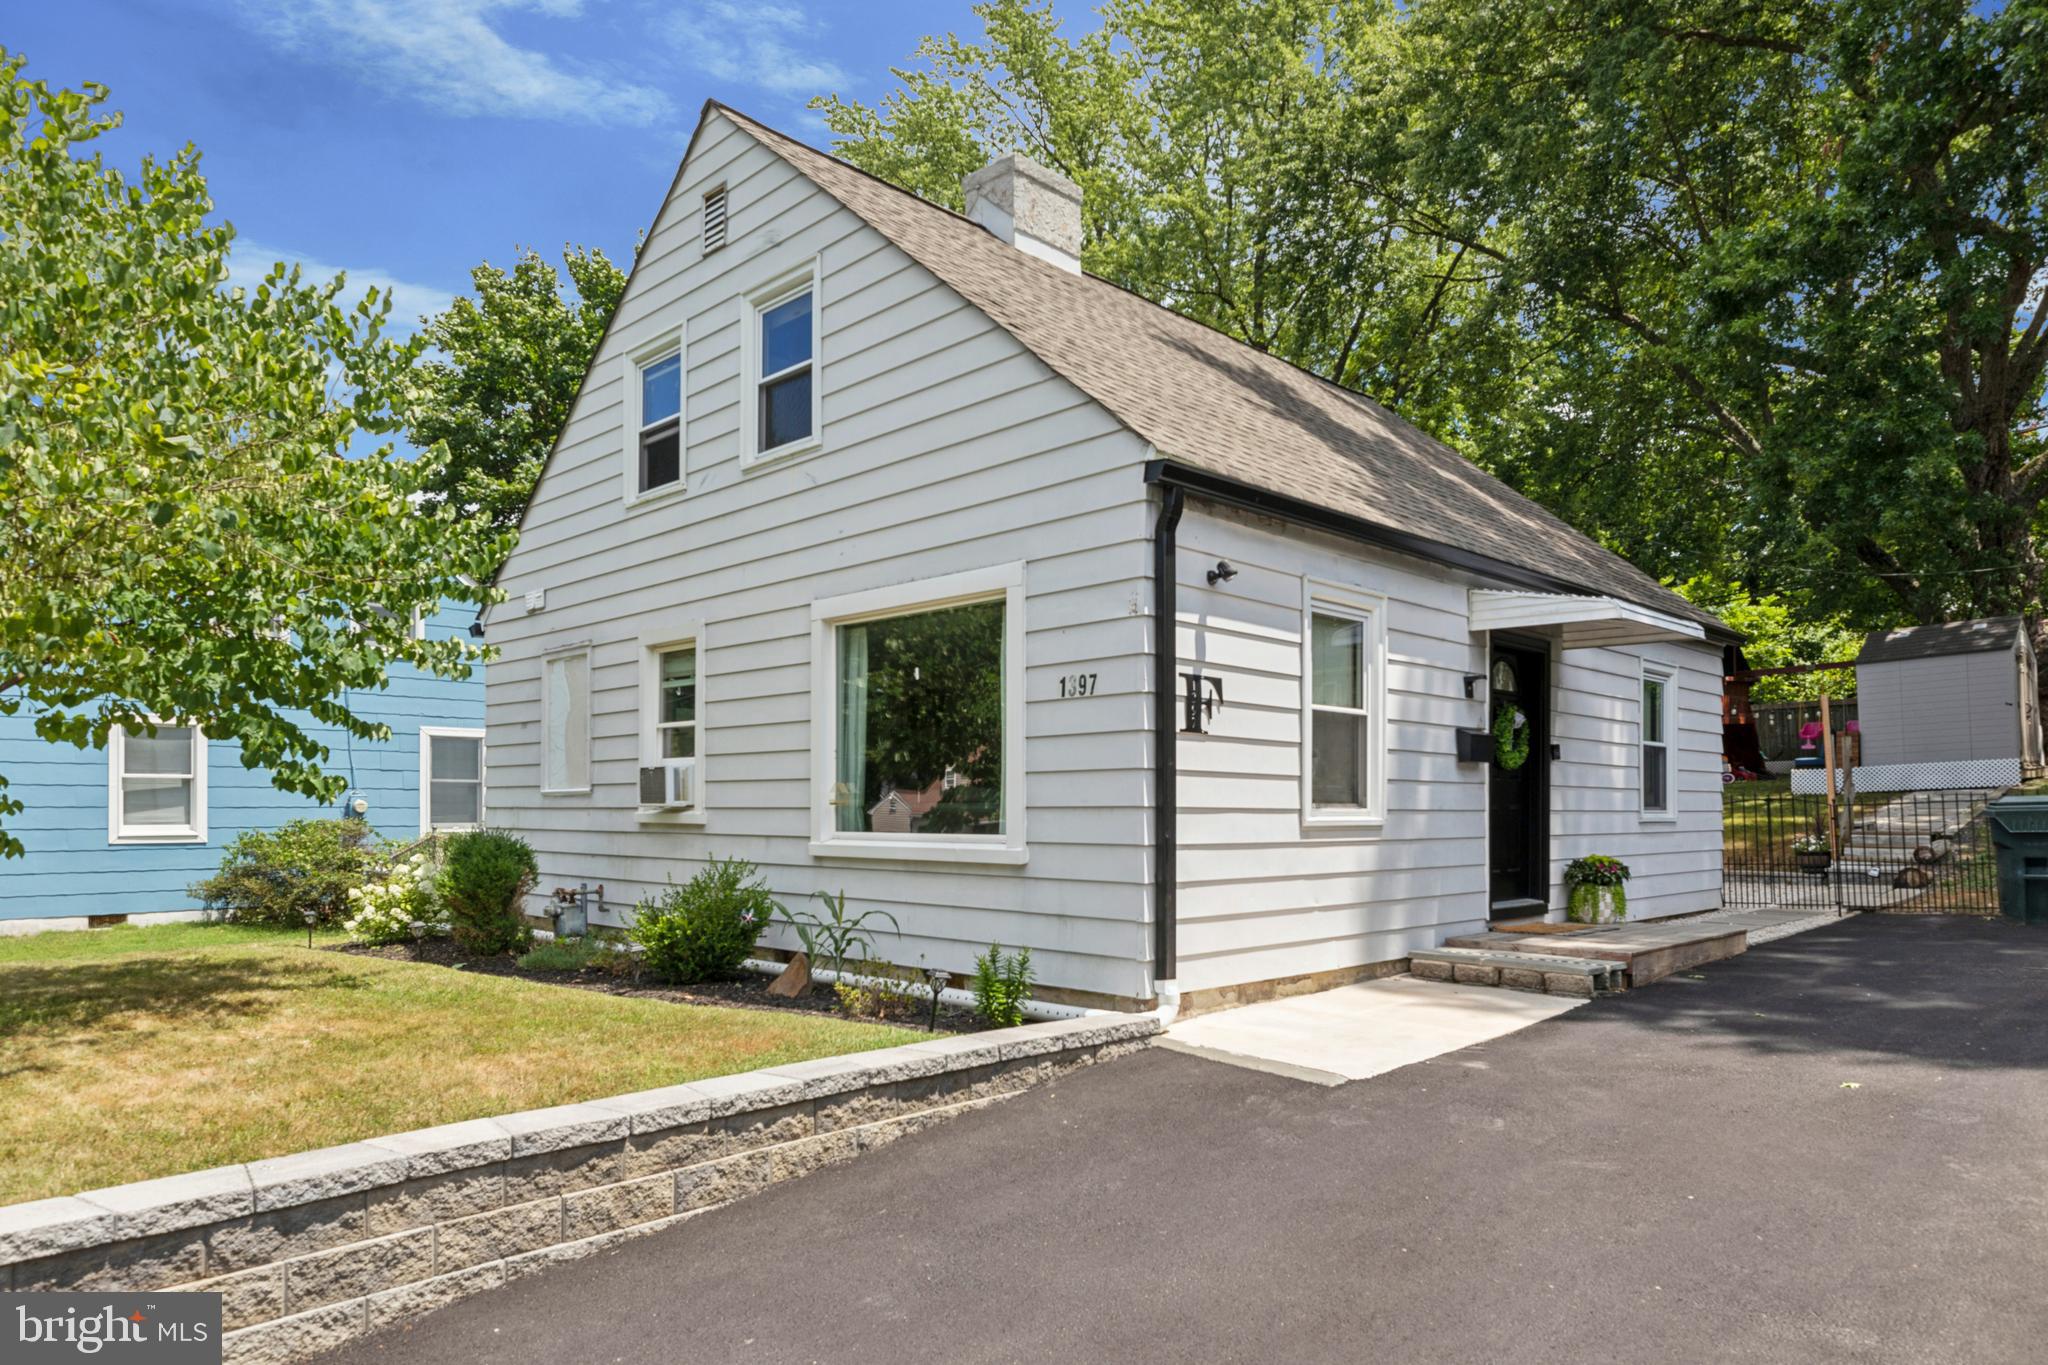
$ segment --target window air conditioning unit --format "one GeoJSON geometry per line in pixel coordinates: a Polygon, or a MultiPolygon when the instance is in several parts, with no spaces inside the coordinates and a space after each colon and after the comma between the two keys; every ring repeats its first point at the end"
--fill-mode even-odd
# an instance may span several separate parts
{"type": "Polygon", "coordinates": [[[670,809],[688,808],[694,804],[694,758],[666,760],[653,766],[644,766],[639,769],[640,803],[643,807],[670,809]]]}

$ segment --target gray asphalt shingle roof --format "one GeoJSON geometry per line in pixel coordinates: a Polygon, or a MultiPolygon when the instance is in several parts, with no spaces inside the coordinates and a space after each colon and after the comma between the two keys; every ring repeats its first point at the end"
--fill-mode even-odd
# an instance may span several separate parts
{"type": "Polygon", "coordinates": [[[1860,665],[2014,649],[2024,622],[2018,615],[1905,627],[1869,633],[1855,661],[1860,665]]]}
{"type": "Polygon", "coordinates": [[[1372,402],[1106,281],[1060,269],[1005,244],[978,225],[734,112],[718,106],[732,121],[831,195],[999,325],[1168,459],[1379,526],[1459,549],[1727,631],[1725,625],[1434,439],[1372,402]]]}

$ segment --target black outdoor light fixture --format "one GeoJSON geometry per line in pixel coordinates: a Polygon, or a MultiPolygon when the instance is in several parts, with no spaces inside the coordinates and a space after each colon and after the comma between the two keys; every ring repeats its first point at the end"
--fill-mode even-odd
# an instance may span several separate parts
{"type": "Polygon", "coordinates": [[[950,972],[937,969],[926,969],[924,974],[930,991],[929,1031],[936,1032],[940,1005],[941,992],[946,988],[951,978],[950,972]]]}
{"type": "Polygon", "coordinates": [[[1486,674],[1468,674],[1463,675],[1463,691],[1466,699],[1474,699],[1476,695],[1476,685],[1485,680],[1486,674]]]}
{"type": "Polygon", "coordinates": [[[1215,568],[1208,571],[1206,576],[1208,584],[1213,587],[1220,581],[1228,581],[1237,576],[1238,571],[1225,560],[1219,560],[1215,568]]]}

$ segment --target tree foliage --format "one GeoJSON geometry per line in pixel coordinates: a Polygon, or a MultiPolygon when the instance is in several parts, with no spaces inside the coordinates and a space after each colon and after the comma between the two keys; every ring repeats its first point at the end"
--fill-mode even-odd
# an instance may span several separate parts
{"type": "MultiPolygon", "coordinates": [[[[112,727],[197,722],[286,790],[333,800],[345,779],[325,773],[321,725],[374,741],[389,731],[351,711],[346,691],[379,688],[396,662],[459,678],[483,655],[470,641],[412,639],[409,612],[454,596],[474,599],[504,547],[488,529],[423,502],[443,470],[438,450],[408,461],[360,439],[394,432],[393,404],[420,343],[395,343],[383,330],[389,302],[372,291],[351,308],[341,303],[342,278],[316,285],[279,265],[255,290],[224,289],[232,227],[208,224],[214,208],[192,147],[165,161],[144,159],[132,184],[91,146],[118,125],[101,86],[59,91],[23,76],[23,58],[0,49],[0,565],[0,715],[29,711],[43,740],[101,746],[112,727]]],[[[0,830],[0,853],[21,853],[19,839],[0,830]]],[[[22,809],[0,789],[0,817],[22,809]]]]}
{"type": "Polygon", "coordinates": [[[1846,612],[1863,624],[2020,610],[2039,618],[2043,588],[2037,533],[2048,485],[2043,180],[2048,161],[2048,19],[2037,0],[1975,8],[1964,0],[1595,0],[1563,7],[1543,0],[1341,0],[1334,4],[1111,0],[1096,31],[1069,37],[1047,0],[988,0],[981,41],[932,37],[878,105],[819,101],[842,155],[939,202],[957,204],[959,177],[1002,150],[1021,149],[1066,173],[1085,190],[1087,268],[1392,406],[1643,566],[1674,580],[1715,573],[1827,619],[1846,612]]]}
{"type": "Polygon", "coordinates": [[[593,353],[624,289],[625,274],[597,248],[566,248],[562,262],[575,294],[565,298],[557,271],[534,251],[519,251],[510,272],[484,262],[470,272],[476,297],[461,297],[425,325],[424,339],[432,349],[407,379],[402,406],[410,438],[417,447],[443,446],[449,456],[431,489],[448,504],[506,530],[515,529],[549,451],[567,419],[593,353]]]}
{"type": "MultiPolygon", "coordinates": [[[[1753,595],[1745,586],[1702,574],[1675,586],[1692,603],[1713,612],[1746,637],[1741,649],[1750,668],[1763,669],[1853,661],[1863,642],[1863,634],[1847,627],[1840,619],[1828,617],[1774,594],[1753,595]]],[[[1856,675],[1852,668],[1815,673],[1766,676],[1755,681],[1750,694],[1754,702],[1813,701],[1825,693],[1838,699],[1856,695],[1856,675]]]]}

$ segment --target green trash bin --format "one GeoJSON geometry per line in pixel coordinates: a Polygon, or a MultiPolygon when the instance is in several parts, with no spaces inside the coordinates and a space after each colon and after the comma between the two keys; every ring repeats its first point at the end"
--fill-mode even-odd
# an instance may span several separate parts
{"type": "Polygon", "coordinates": [[[1996,860],[2001,912],[2004,917],[2025,923],[2048,923],[2048,796],[2009,796],[1996,799],[1986,809],[1996,860]]]}

